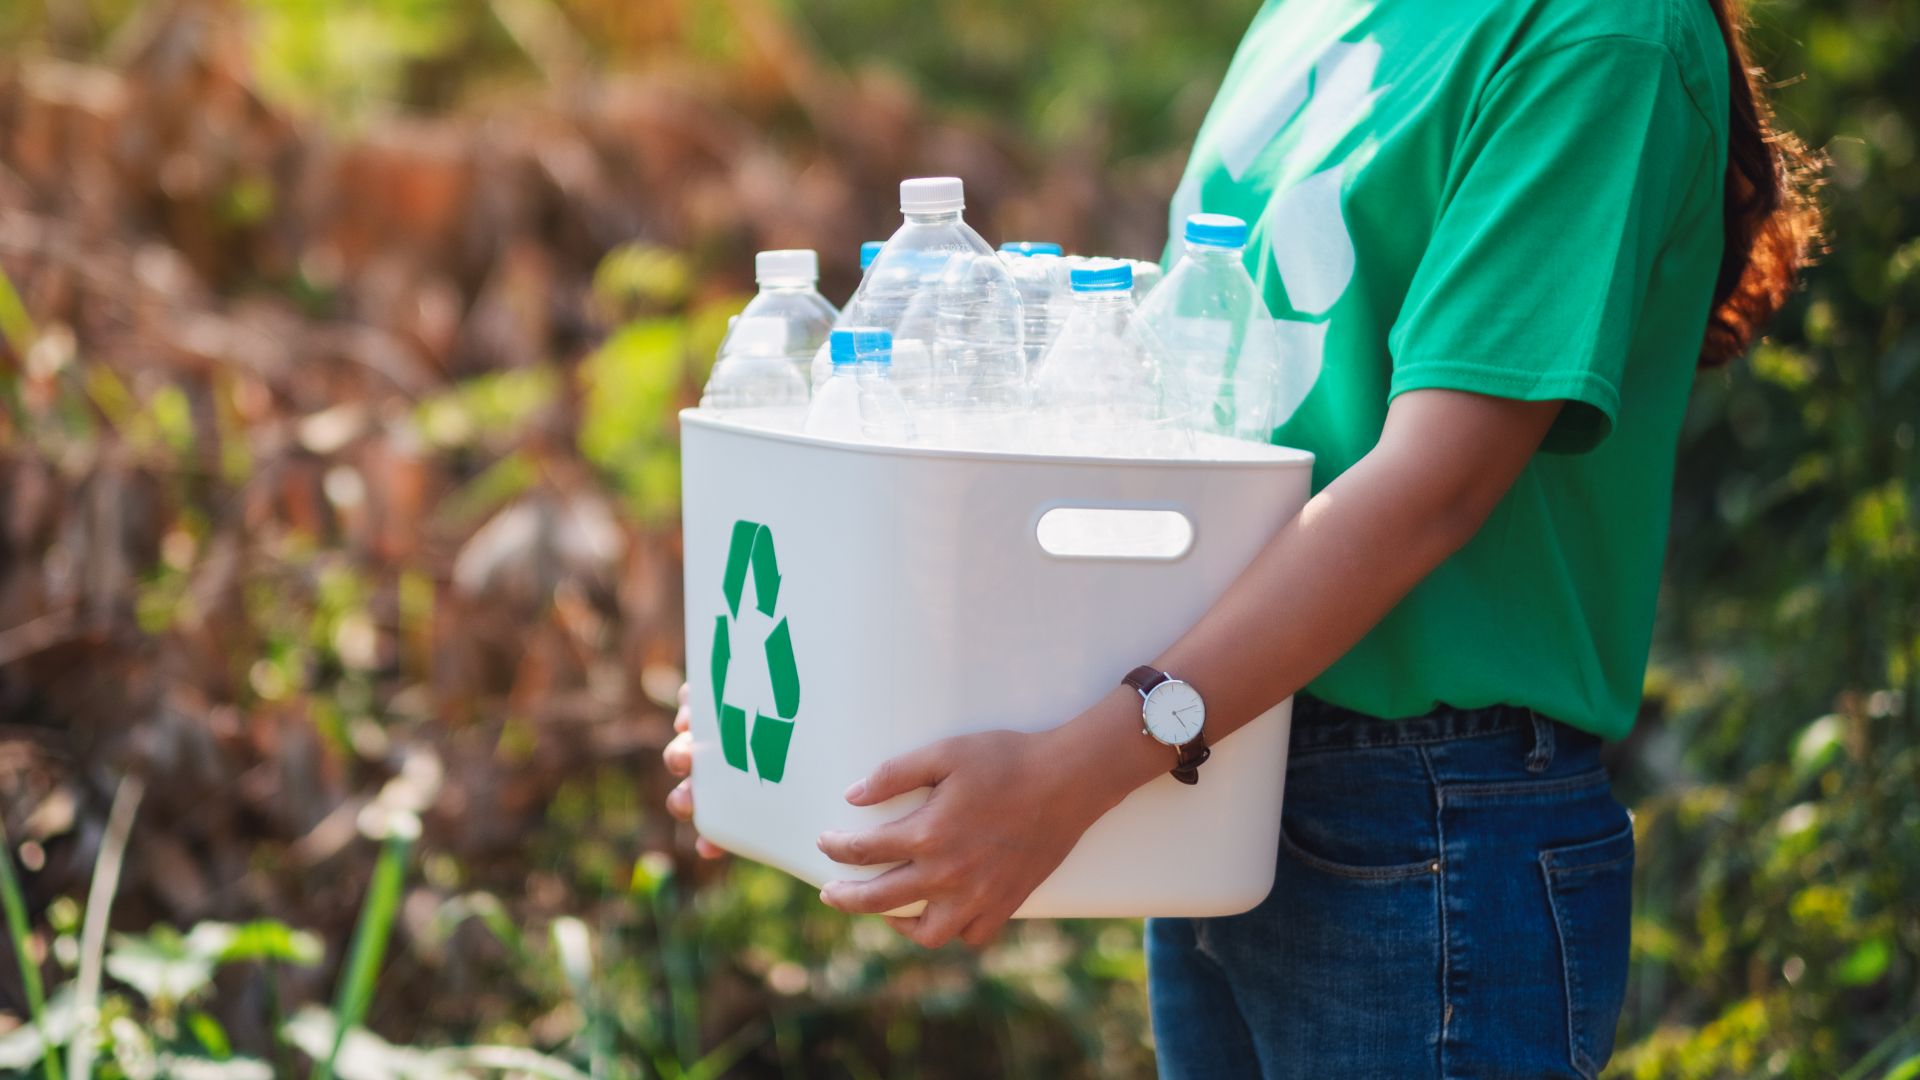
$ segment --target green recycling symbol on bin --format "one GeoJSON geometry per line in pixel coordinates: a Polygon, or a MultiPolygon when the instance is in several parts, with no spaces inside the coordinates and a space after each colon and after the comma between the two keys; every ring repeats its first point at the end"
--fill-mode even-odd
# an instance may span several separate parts
{"type": "Polygon", "coordinates": [[[782,617],[762,642],[776,715],[770,718],[756,709],[750,735],[745,710],[727,703],[727,674],[734,651],[733,630],[739,620],[744,587],[750,569],[753,577],[756,608],[769,619],[775,615],[781,581],[771,530],[765,525],[743,520],[734,524],[722,588],[730,610],[716,619],[711,664],[711,676],[724,758],[729,765],[776,784],[783,778],[800,696],[800,686],[787,619],[782,617]]]}

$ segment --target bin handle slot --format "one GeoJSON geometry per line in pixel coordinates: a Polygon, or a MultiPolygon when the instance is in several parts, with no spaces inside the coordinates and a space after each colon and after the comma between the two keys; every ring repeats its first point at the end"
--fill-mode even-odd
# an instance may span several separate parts
{"type": "Polygon", "coordinates": [[[1182,558],[1193,548],[1194,525],[1184,513],[1174,508],[1110,505],[1053,505],[1035,518],[1035,538],[1043,551],[1056,558],[1085,559],[1170,561],[1182,558]]]}

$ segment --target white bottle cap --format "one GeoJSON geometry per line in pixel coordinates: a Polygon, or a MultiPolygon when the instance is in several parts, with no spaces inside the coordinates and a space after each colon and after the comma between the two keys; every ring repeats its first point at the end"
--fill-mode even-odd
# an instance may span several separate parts
{"type": "Polygon", "coordinates": [[[963,181],[956,177],[906,179],[900,186],[901,212],[911,214],[927,214],[957,212],[965,208],[963,181]]]}
{"type": "Polygon", "coordinates": [[[761,285],[780,284],[812,284],[818,281],[818,259],[815,251],[808,249],[760,251],[756,257],[756,282],[761,285]]]}

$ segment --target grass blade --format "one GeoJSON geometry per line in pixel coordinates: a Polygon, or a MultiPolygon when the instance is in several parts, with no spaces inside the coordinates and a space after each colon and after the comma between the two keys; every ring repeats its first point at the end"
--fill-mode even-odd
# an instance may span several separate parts
{"type": "Polygon", "coordinates": [[[28,946],[30,934],[23,891],[14,873],[11,842],[5,830],[4,819],[0,817],[0,906],[4,906],[8,934],[19,966],[28,1003],[31,1020],[40,1035],[45,1054],[45,1066],[49,1080],[64,1080],[57,1051],[49,1032],[43,986],[39,967],[31,958],[28,946]]]}
{"type": "Polygon", "coordinates": [[[27,352],[36,335],[32,320],[16,289],[4,272],[0,270],[0,341],[7,345],[18,360],[24,361],[27,352]]]}
{"type": "Polygon", "coordinates": [[[396,813],[389,819],[386,837],[351,941],[348,964],[336,994],[333,1016],[335,1026],[330,1050],[324,1060],[315,1063],[312,1080],[331,1080],[336,1060],[348,1033],[361,1024],[372,996],[400,902],[406,866],[412,846],[419,833],[419,820],[410,814],[396,813]]]}
{"type": "Polygon", "coordinates": [[[590,933],[583,921],[571,916],[562,916],[553,922],[550,932],[564,977],[584,1018],[591,1080],[607,1080],[610,1075],[611,1042],[608,1019],[593,986],[593,953],[590,933]]]}
{"type": "Polygon", "coordinates": [[[91,1077],[95,1051],[106,934],[128,842],[145,786],[136,775],[123,778],[113,801],[90,885],[82,926],[79,973],[76,983],[76,1010],[77,1026],[69,1046],[68,1073],[77,1080],[91,1077]]]}

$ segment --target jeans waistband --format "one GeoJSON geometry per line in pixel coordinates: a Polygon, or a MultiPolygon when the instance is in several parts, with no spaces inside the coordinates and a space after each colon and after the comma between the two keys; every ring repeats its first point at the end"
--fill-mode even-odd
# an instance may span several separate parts
{"type": "Polygon", "coordinates": [[[1600,745],[1601,739],[1520,706],[1496,705],[1466,709],[1442,705],[1424,716],[1394,720],[1384,719],[1339,706],[1302,693],[1295,698],[1292,715],[1291,752],[1411,745],[1530,731],[1537,751],[1550,757],[1556,744],[1567,747],[1600,745]]]}

